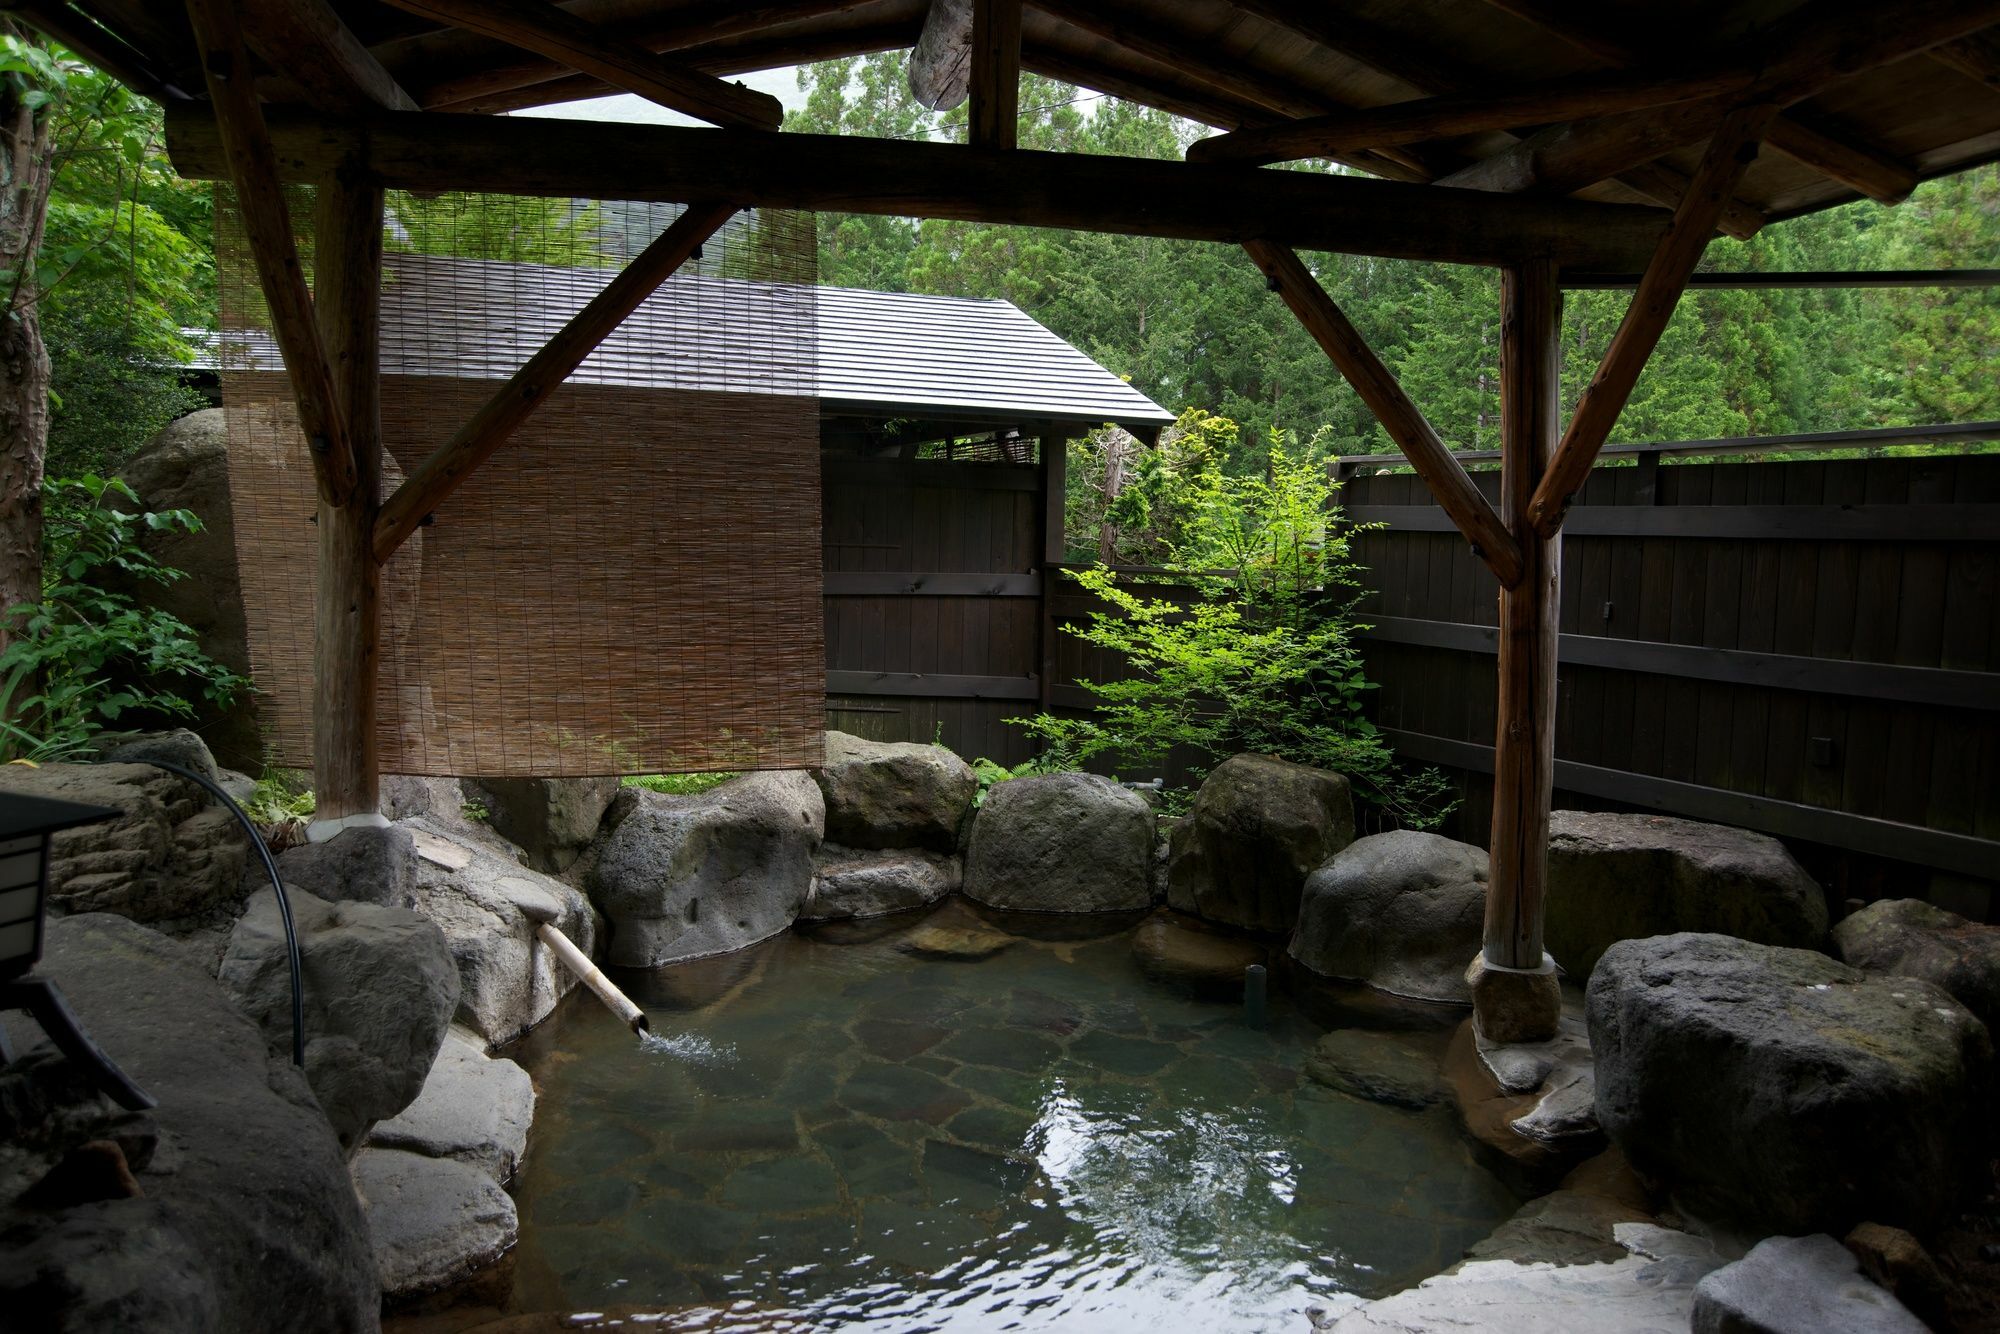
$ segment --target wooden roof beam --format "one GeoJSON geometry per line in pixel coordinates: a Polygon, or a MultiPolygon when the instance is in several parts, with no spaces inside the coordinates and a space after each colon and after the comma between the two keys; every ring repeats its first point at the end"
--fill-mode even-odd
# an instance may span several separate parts
{"type": "Polygon", "coordinates": [[[243,10],[245,35],[252,49],[272,68],[293,80],[316,109],[336,114],[363,112],[376,109],[417,110],[417,104],[351,31],[326,0],[260,0],[243,10]]]}
{"type": "Polygon", "coordinates": [[[448,440],[416,467],[381,508],[374,527],[373,548],[377,562],[386,562],[405,540],[483,463],[495,453],[570,374],[738,210],[734,204],[700,203],[691,205],[570,320],[448,440]]]}
{"type": "MultiPolygon", "coordinates": [[[[297,252],[277,159],[256,93],[249,54],[239,25],[237,0],[187,0],[187,12],[198,44],[213,108],[213,117],[189,104],[183,114],[210,129],[219,156],[212,178],[232,182],[275,336],[290,378],[302,428],[309,445],[319,495],[326,504],[339,508],[355,494],[359,474],[330,362],[315,317],[313,302],[297,252]]],[[[329,160],[313,179],[328,177],[353,159],[351,153],[329,160]]]]}
{"type": "Polygon", "coordinates": [[[1189,148],[1189,161],[1259,165],[1360,150],[1399,146],[1434,139],[1544,124],[1621,111],[1637,111],[1750,90],[1757,80],[1753,70],[1733,70],[1647,80],[1621,75],[1558,81],[1496,96],[1478,94],[1431,97],[1366,109],[1347,110],[1201,140],[1189,148]]]}
{"type": "Polygon", "coordinates": [[[1626,314],[1578,403],[1577,409],[1528,505],[1527,517],[1534,530],[1546,538],[1558,531],[1574,495],[1582,485],[1637,383],[1714,231],[1722,207],[1757,154],[1763,134],[1776,115],[1776,106],[1766,103],[1732,112],[1712,139],[1688,193],[1640,279],[1626,314]]]}
{"type": "MultiPolygon", "coordinates": [[[[379,43],[372,51],[386,67],[399,73],[404,84],[427,110],[475,99],[562,80],[574,72],[566,63],[540,58],[520,58],[517,46],[454,29],[379,43]]],[[[861,7],[874,0],[772,0],[766,3],[739,3],[735,0],[701,0],[661,14],[598,25],[601,37],[660,55],[759,34],[772,25],[828,17],[861,7]]]]}
{"type": "MultiPolygon", "coordinates": [[[[1428,94],[1492,95],[1504,91],[1493,73],[1441,54],[1434,46],[1410,41],[1346,14],[1335,14],[1317,0],[1237,0],[1239,7],[1308,38],[1319,45],[1428,94]]],[[[1687,184],[1684,175],[1657,164],[1648,164],[1612,178],[1631,190],[1670,209],[1676,207],[1687,184]]],[[[1754,205],[1732,200],[1724,214],[1725,228],[1741,239],[1755,233],[1768,219],[1754,205]]]]}
{"type": "MultiPolygon", "coordinates": [[[[925,142],[429,113],[382,113],[345,124],[296,113],[270,118],[280,160],[292,179],[313,180],[352,153],[388,187],[667,202],[723,197],[747,207],[809,208],[894,216],[919,216],[1237,243],[1257,238],[1303,248],[1482,265],[1537,255],[1580,270],[1619,271],[1640,267],[1663,229],[1656,209],[1555,199],[1501,197],[1360,178],[1022,150],[1003,153],[925,142]]],[[[225,175],[227,160],[210,121],[168,109],[168,146],[176,169],[193,179],[225,175]]]]}
{"type": "Polygon", "coordinates": [[[1521,551],[1507,527],[1424,415],[1313,275],[1289,248],[1254,239],[1243,246],[1266,278],[1404,453],[1435,499],[1505,588],[1519,584],[1523,571],[1521,551]]]}
{"type": "Polygon", "coordinates": [[[949,111],[965,101],[971,90],[975,0],[931,0],[924,22],[907,64],[908,85],[916,101],[932,112],[949,111]]]}
{"type": "Polygon", "coordinates": [[[147,55],[61,0],[7,4],[0,9],[39,31],[55,43],[72,52],[127,86],[160,102],[190,99],[190,93],[178,86],[173,76],[157,68],[147,55]]]}
{"type": "MultiPolygon", "coordinates": [[[[1884,59],[1838,29],[1856,23],[1855,10],[1828,13],[1825,5],[1810,8],[1786,22],[1785,28],[1809,55],[1781,53],[1773,62],[1762,89],[1773,92],[1804,77],[1812,82],[1805,88],[1781,99],[1784,105],[1802,100],[1823,85],[1907,56],[1936,43],[1920,39],[1884,59]],[[1832,72],[1821,74],[1816,67],[1822,64],[1832,72]]],[[[1906,198],[1919,179],[1915,169],[1871,147],[1780,114],[1766,138],[1770,146],[1809,167],[1880,202],[1892,204],[1906,198]]],[[[1636,43],[1583,22],[1541,0],[1486,0],[1490,4],[1603,61],[1622,67],[1647,64],[1636,43]]],[[[1934,12],[1909,14],[1910,22],[1919,27],[1936,21],[1938,10],[1951,11],[1952,4],[1922,6],[1934,12]]],[[[1893,22],[1901,11],[1887,16],[1893,22]]]]}
{"type": "Polygon", "coordinates": [[[1929,54],[1932,59],[1981,83],[1991,90],[2000,91],[2000,29],[1988,29],[1935,47],[1929,54]]]}
{"type": "Polygon", "coordinates": [[[974,0],[974,19],[971,35],[969,142],[977,146],[1004,149],[1016,147],[1018,134],[1022,28],[1022,0],[974,0]]]}
{"type": "Polygon", "coordinates": [[[782,106],[774,97],[689,70],[680,63],[610,37],[593,24],[541,0],[387,0],[402,10],[517,45],[671,109],[716,125],[773,130],[782,122],[782,106]]]}

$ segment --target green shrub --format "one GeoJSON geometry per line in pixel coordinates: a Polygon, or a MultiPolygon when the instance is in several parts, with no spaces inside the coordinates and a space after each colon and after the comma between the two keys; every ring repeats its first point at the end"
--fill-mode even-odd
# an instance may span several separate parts
{"type": "Polygon", "coordinates": [[[44,576],[42,601],[8,608],[3,616],[12,641],[0,659],[0,759],[60,760],[85,752],[96,734],[113,728],[128,711],[182,718],[193,718],[195,696],[224,707],[251,683],[202,653],[193,630],[178,618],[101,586],[104,576],[114,573],[120,582],[167,584],[185,575],[161,564],[138,544],[141,530],[199,531],[201,522],[188,510],[130,513],[115,506],[122,499],[138,506],[138,498],[123,482],[88,475],[44,484],[44,576]]]}
{"type": "Polygon", "coordinates": [[[1226,476],[1214,458],[1188,466],[1150,489],[1148,521],[1166,545],[1180,583],[1199,594],[1192,603],[1148,593],[1144,582],[1126,583],[1103,564],[1070,576],[1108,607],[1070,632],[1121,657],[1134,673],[1125,680],[1079,683],[1097,699],[1093,717],[1015,719],[1043,744],[1042,766],[1080,768],[1097,761],[1125,768],[1158,767],[1175,751],[1211,764],[1243,751],[1263,752],[1345,774],[1361,794],[1410,827],[1432,827],[1449,811],[1447,783],[1437,772],[1402,770],[1362,708],[1368,690],[1351,611],[1361,591],[1346,534],[1338,530],[1321,452],[1276,434],[1262,476],[1226,476]]]}

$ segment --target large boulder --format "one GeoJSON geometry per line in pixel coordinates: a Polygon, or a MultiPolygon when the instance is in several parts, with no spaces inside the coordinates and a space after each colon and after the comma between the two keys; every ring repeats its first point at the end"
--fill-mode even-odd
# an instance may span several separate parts
{"type": "Polygon", "coordinates": [[[298,844],[275,858],[282,882],[329,902],[352,901],[406,909],[414,905],[418,858],[414,838],[408,829],[394,825],[387,827],[361,826],[346,828],[325,842],[298,844]]]}
{"type": "Polygon", "coordinates": [[[993,786],[974,820],[966,858],[964,893],[970,898],[994,908],[1023,911],[1079,913],[1144,909],[1153,903],[1150,869],[1154,838],[1152,809],[1141,796],[1106,778],[1087,773],[1061,773],[1015,779],[993,786]]]}
{"type": "Polygon", "coordinates": [[[916,849],[864,850],[827,843],[817,853],[812,891],[799,920],[816,921],[871,918],[930,906],[959,888],[962,880],[962,862],[955,856],[916,849]]]}
{"type": "MultiPolygon", "coordinates": [[[[0,1075],[0,1116],[35,1102],[36,1086],[63,1085],[102,1124],[77,1128],[83,1138],[120,1143],[138,1195],[79,1201],[55,1210],[25,1208],[7,1191],[0,1218],[0,1324],[25,1330],[143,1330],[167,1334],[236,1330],[371,1331],[377,1328],[380,1299],[369,1238],[338,1143],[301,1072],[269,1054],[266,1038],[176,943],[118,916],[88,914],[49,922],[44,972],[57,980],[91,1036],[159,1105],[141,1118],[109,1118],[68,1062],[40,1043],[0,1075]]],[[[0,1160],[23,1151],[35,1128],[8,1124],[0,1135],[0,1160]]]]}
{"type": "MultiPolygon", "coordinates": [[[[246,618],[237,563],[227,457],[227,433],[223,409],[206,409],[183,416],[162,429],[149,444],[122,467],[121,474],[147,510],[189,509],[202,521],[200,530],[190,534],[176,529],[142,530],[140,540],[146,551],[164,565],[184,571],[188,577],[163,585],[150,582],[121,586],[113,575],[108,586],[179,618],[194,631],[198,645],[208,656],[245,677],[250,671],[246,618]]],[[[255,695],[246,692],[225,708],[194,699],[195,727],[223,766],[255,773],[262,771],[263,744],[254,709],[255,695]]]]}
{"type": "Polygon", "coordinates": [[[594,838],[606,810],[621,788],[617,777],[594,778],[492,778],[460,780],[466,799],[484,806],[491,829],[522,849],[531,868],[554,875],[567,869],[594,838]]]}
{"type": "Polygon", "coordinates": [[[1546,899],[1545,947],[1560,966],[1579,982],[1589,975],[1606,949],[1618,941],[1681,932],[1720,933],[1764,944],[1816,949],[1824,942],[1829,917],[1823,892],[1776,838],[1731,827],[1655,815],[1557,811],[1551,816],[1546,899]]]}
{"type": "MultiPolygon", "coordinates": [[[[441,931],[428,920],[409,910],[356,902],[329,903],[301,891],[288,894],[300,952],[307,1079],[344,1148],[357,1149],[375,1122],[398,1114],[417,1097],[436,1057],[459,996],[459,978],[441,931]]],[[[290,1056],[293,1039],[292,991],[285,929],[274,894],[268,888],[253,896],[231,936],[219,978],[262,1029],[273,1053],[290,1056]]]]}
{"type": "Polygon", "coordinates": [[[1168,904],[1177,910],[1242,929],[1275,933],[1291,931],[1298,919],[1301,892],[1308,876],[1353,840],[1355,829],[1349,782],[1341,775],[1263,755],[1245,754],[1228,759],[1205,778],[1187,815],[1176,823],[1169,838],[1168,904]]]}
{"type": "Polygon", "coordinates": [[[372,1237],[384,1297],[395,1302],[453,1286],[497,1261],[517,1241],[517,1211],[509,1195],[480,1167],[449,1158],[434,1158],[395,1149],[367,1148],[355,1159],[353,1179],[372,1237]]]}
{"type": "Polygon", "coordinates": [[[1471,999],[1465,977],[1467,965],[1481,946],[1489,859],[1485,850],[1428,833],[1396,830],[1355,840],[1312,874],[1307,881],[1288,952],[1295,961],[1322,977],[1359,982],[1400,997],[1465,1004],[1471,999]]]}
{"type": "Polygon", "coordinates": [[[802,770],[749,773],[699,795],[675,796],[628,788],[613,803],[584,874],[589,893],[612,925],[608,961],[619,966],[647,967],[736,950],[788,928],[806,903],[826,820],[821,791],[802,770]]]}
{"type": "Polygon", "coordinates": [[[539,923],[550,922],[588,955],[597,947],[598,919],[586,897],[576,888],[518,864],[509,845],[461,826],[421,817],[406,823],[419,848],[414,893],[416,910],[441,928],[461,981],[456,1019],[491,1045],[501,1045],[540,1023],[578,981],[536,935],[539,923]]]}
{"type": "Polygon", "coordinates": [[[1691,1211],[1703,1217],[1769,1233],[1843,1232],[1864,1219],[1922,1232],[1942,1217],[1971,1173],[1981,1138],[1989,1132],[1994,1051],[1985,1026],[1936,986],[1919,979],[1873,976],[1814,952],[1755,944],[1723,935],[1685,933],[1618,943],[1605,953],[1588,987],[1587,1012],[1599,1121],[1638,1171],[1672,1185],[1691,1211]]]}
{"type": "Polygon", "coordinates": [[[1982,1020],[1992,1034],[2000,1034],[2000,926],[1981,924],[1916,899],[1877,901],[1847,916],[1833,930],[1835,947],[1840,959],[1864,970],[1925,979],[1941,987],[1982,1020]]]}
{"type": "Polygon", "coordinates": [[[977,775],[958,755],[941,746],[909,742],[879,743],[834,730],[826,733],[824,766],[813,774],[824,797],[827,840],[857,849],[922,848],[948,853],[958,847],[959,831],[977,792],[977,775]]]}
{"type": "Polygon", "coordinates": [[[49,914],[110,912],[175,933],[226,923],[241,898],[249,844],[231,813],[197,784],[145,764],[0,766],[0,794],[32,795],[112,808],[121,813],[113,819],[56,833],[51,841],[49,914]]]}
{"type": "Polygon", "coordinates": [[[503,1186],[512,1177],[524,1153],[536,1103],[532,1079],[514,1060],[488,1056],[477,1036],[455,1030],[448,1034],[417,1098],[395,1116],[376,1125],[368,1138],[371,1147],[401,1150],[435,1158],[450,1158],[478,1167],[503,1186]]]}
{"type": "Polygon", "coordinates": [[[1740,1260],[1712,1271],[1697,1285],[1691,1323],[1693,1334],[1912,1334],[1927,1334],[1929,1327],[1891,1294],[1863,1275],[1855,1256],[1831,1235],[1775,1236],[1760,1242],[1740,1260]]]}

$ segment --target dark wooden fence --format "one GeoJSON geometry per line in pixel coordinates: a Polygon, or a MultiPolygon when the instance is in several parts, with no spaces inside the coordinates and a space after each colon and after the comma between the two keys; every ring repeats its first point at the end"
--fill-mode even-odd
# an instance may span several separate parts
{"type": "Polygon", "coordinates": [[[1043,561],[1049,527],[1040,465],[828,458],[825,462],[823,532],[829,727],[884,740],[939,740],[967,757],[986,756],[1009,766],[1029,757],[1032,749],[1022,732],[1003,721],[1039,709],[1044,679],[1043,561]]]}
{"type": "MultiPolygon", "coordinates": [[[[1557,746],[1558,804],[1644,808],[1766,830],[1798,845],[1821,878],[1856,896],[1916,890],[1990,916],[2000,856],[2000,455],[1734,462],[1599,468],[1565,522],[1557,746]]],[[[1491,578],[1412,475],[1352,476],[1341,495],[1350,520],[1384,527],[1358,535],[1355,550],[1370,571],[1368,666],[1379,688],[1377,717],[1402,755],[1458,771],[1466,800],[1450,833],[1483,844],[1490,799],[1496,605],[1491,578]]],[[[1474,473],[1489,498],[1497,493],[1497,473],[1474,473]]]]}

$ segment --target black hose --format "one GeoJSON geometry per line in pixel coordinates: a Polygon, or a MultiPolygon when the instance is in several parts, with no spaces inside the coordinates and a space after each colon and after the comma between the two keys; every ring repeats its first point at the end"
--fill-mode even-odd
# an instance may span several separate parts
{"type": "Polygon", "coordinates": [[[223,803],[235,815],[264,864],[278,904],[286,936],[292,1000],[292,1056],[294,1065],[304,1069],[304,1035],[302,965],[296,930],[290,904],[273,858],[261,832],[240,805],[218,784],[210,778],[169,761],[147,758],[136,761],[173,773],[200,785],[223,803]]]}

